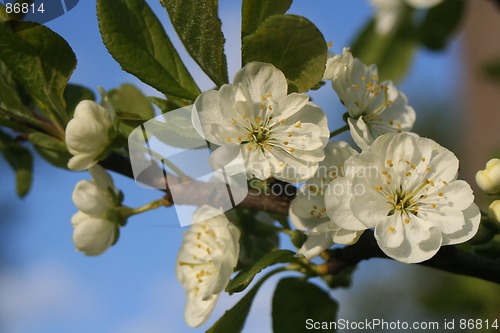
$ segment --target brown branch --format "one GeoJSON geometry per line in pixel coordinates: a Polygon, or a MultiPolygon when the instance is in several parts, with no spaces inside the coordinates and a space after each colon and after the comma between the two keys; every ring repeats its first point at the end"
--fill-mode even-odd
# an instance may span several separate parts
{"type": "MultiPolygon", "coordinates": [[[[295,188],[293,185],[279,182],[272,183],[273,190],[271,194],[267,194],[260,191],[250,190],[247,196],[242,202],[238,204],[238,207],[265,211],[271,213],[275,213],[283,215],[288,215],[289,205],[295,194],[295,188]],[[285,193],[282,195],[272,194],[272,193],[285,193]]],[[[196,206],[209,205],[216,207],[222,206],[222,202],[226,202],[228,190],[225,186],[218,186],[194,180],[188,182],[184,182],[182,187],[177,189],[176,194],[174,199],[176,204],[184,205],[183,204],[196,206]]],[[[100,163],[104,168],[121,174],[134,179],[132,168],[129,159],[121,155],[115,154],[111,154],[109,157],[100,163]]],[[[169,174],[170,185],[166,183],[165,177],[157,178],[144,178],[150,175],[160,174],[164,171],[160,170],[160,172],[143,172],[142,175],[147,175],[139,179],[140,182],[155,188],[160,188],[168,194],[171,194],[170,187],[176,184],[181,184],[182,180],[169,174]]],[[[152,165],[151,168],[160,168],[156,165],[152,165]]]]}
{"type": "MultiPolygon", "coordinates": [[[[454,246],[444,246],[433,258],[420,264],[451,273],[474,277],[500,284],[500,260],[490,259],[466,252],[454,246]]],[[[352,267],[362,261],[372,258],[388,258],[379,248],[371,230],[367,230],[356,244],[339,249],[329,250],[330,257],[327,263],[329,273],[335,274],[348,267],[352,267]]],[[[252,191],[237,207],[259,210],[286,215],[287,216],[291,200],[294,196],[295,188],[287,187],[292,185],[275,181],[272,185],[275,194],[265,194],[252,191]],[[279,195],[275,193],[284,193],[284,195],[279,195]]],[[[209,184],[197,181],[192,181],[187,185],[183,184],[181,193],[177,193],[174,203],[200,206],[205,204],[217,207],[222,199],[226,200],[227,190],[223,185],[215,189],[213,184],[209,184]]],[[[101,163],[103,167],[134,179],[129,159],[121,155],[113,154],[101,163]]],[[[164,192],[170,194],[169,186],[165,182],[165,177],[154,179],[140,179],[144,183],[156,187],[164,187],[164,192]]],[[[180,182],[180,179],[173,177],[174,182],[180,182]]],[[[159,174],[154,172],[145,174],[159,174]]]]}
{"type": "MultiPolygon", "coordinates": [[[[500,260],[483,257],[462,250],[455,246],[443,246],[435,256],[427,261],[420,263],[420,265],[430,267],[451,273],[474,277],[500,284],[500,260]]],[[[374,258],[388,258],[380,249],[376,242],[372,231],[368,229],[354,245],[339,249],[334,249],[329,251],[330,258],[327,261],[329,273],[336,274],[348,267],[352,267],[362,261],[374,258]]]]}

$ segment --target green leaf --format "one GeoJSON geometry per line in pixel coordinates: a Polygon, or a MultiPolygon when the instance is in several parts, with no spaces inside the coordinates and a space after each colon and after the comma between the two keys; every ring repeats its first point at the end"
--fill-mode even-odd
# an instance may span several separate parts
{"type": "Polygon", "coordinates": [[[272,265],[279,263],[287,263],[293,261],[295,253],[289,250],[276,250],[265,255],[250,268],[242,271],[233,279],[231,280],[225,290],[230,293],[239,292],[245,290],[252,281],[256,275],[266,268],[272,265]]]}
{"type": "Polygon", "coordinates": [[[261,280],[257,282],[253,288],[231,309],[225,312],[225,313],[211,328],[206,331],[206,333],[239,333],[243,328],[254,298],[258,290],[267,279],[275,273],[279,271],[273,271],[264,276],[261,280]]]}
{"type": "Polygon", "coordinates": [[[119,111],[115,111],[115,116],[124,124],[134,128],[139,126],[143,124],[144,122],[148,120],[149,119],[143,119],[141,116],[131,113],[119,111]]]}
{"type": "Polygon", "coordinates": [[[43,133],[34,132],[29,134],[28,141],[34,145],[35,149],[46,161],[55,166],[62,168],[67,169],[67,164],[69,160],[72,156],[68,151],[65,143],[58,139],[43,133]]]}
{"type": "Polygon", "coordinates": [[[37,132],[33,132],[35,133],[30,133],[28,136],[28,141],[37,146],[58,151],[61,153],[67,152],[67,148],[64,142],[46,134],[37,132]]]}
{"type": "Polygon", "coordinates": [[[16,180],[16,190],[18,197],[24,197],[29,192],[32,183],[33,165],[33,158],[31,152],[21,145],[8,135],[1,131],[0,132],[0,153],[2,153],[5,159],[15,172],[16,180]]]}
{"type": "Polygon", "coordinates": [[[189,54],[218,87],[228,82],[228,74],[226,57],[224,53],[224,36],[221,27],[221,22],[218,16],[218,0],[160,0],[163,6],[166,8],[173,26],[189,54]]]}
{"type": "Polygon", "coordinates": [[[29,115],[29,111],[26,109],[21,100],[17,90],[15,86],[16,84],[12,76],[12,73],[0,59],[0,110],[5,113],[9,115],[23,119],[24,118],[31,118],[29,115]]]}
{"type": "Polygon", "coordinates": [[[245,220],[240,243],[240,258],[239,264],[243,267],[249,267],[253,265],[268,253],[277,249],[279,245],[279,238],[276,232],[264,230],[259,230],[251,226],[251,220],[245,220]]]}
{"type": "MultiPolygon", "coordinates": [[[[273,333],[303,333],[305,329],[305,324],[307,319],[311,319],[317,322],[330,322],[335,320],[338,309],[338,305],[336,301],[330,298],[329,294],[317,286],[306,281],[300,278],[286,278],[279,281],[274,293],[272,306],[273,328],[273,333]]],[[[329,332],[333,332],[336,330],[324,330],[329,332]]]]}
{"type": "Polygon", "coordinates": [[[420,42],[428,48],[432,50],[440,50],[444,48],[451,36],[456,30],[465,12],[466,1],[446,0],[440,4],[430,9],[427,14],[420,27],[420,42]]]}
{"type": "Polygon", "coordinates": [[[117,89],[112,90],[108,92],[108,96],[115,110],[117,117],[123,121],[120,127],[126,136],[137,126],[155,117],[153,106],[149,100],[141,91],[131,84],[123,84],[117,89]]]}
{"type": "Polygon", "coordinates": [[[303,17],[294,15],[274,15],[266,19],[254,33],[244,38],[242,42],[242,50],[243,62],[259,61],[273,64],[284,73],[287,79],[289,92],[306,92],[320,82],[325,69],[327,57],[327,44],[322,34],[313,23],[303,17]]]}
{"type": "Polygon", "coordinates": [[[149,121],[145,126],[147,131],[148,136],[153,136],[161,142],[171,147],[186,149],[193,149],[193,147],[206,148],[206,144],[196,131],[192,124],[191,111],[191,107],[186,107],[182,109],[176,109],[176,111],[166,113],[157,117],[153,121],[149,121]],[[201,147],[199,143],[203,143],[201,147]]]}
{"type": "Polygon", "coordinates": [[[381,80],[391,80],[396,82],[402,79],[406,74],[410,67],[418,44],[414,28],[412,24],[412,18],[413,10],[406,7],[397,27],[384,35],[379,34],[375,28],[375,21],[372,19],[364,28],[352,44],[351,51],[355,57],[360,58],[366,65],[377,64],[379,76],[381,80]]]}
{"type": "Polygon", "coordinates": [[[63,95],[66,102],[66,111],[69,117],[72,118],[77,105],[84,100],[90,100],[95,101],[96,97],[93,91],[83,86],[75,84],[68,84],[65,89],[63,95]]]}
{"type": "Polygon", "coordinates": [[[152,96],[154,97],[148,97],[148,99],[160,109],[162,113],[166,113],[173,110],[180,108],[177,104],[169,100],[161,99],[163,98],[156,97],[152,96]]]}
{"type": "Polygon", "coordinates": [[[191,100],[195,99],[200,93],[199,89],[183,63],[160,22],[145,0],[97,0],[97,11],[102,38],[109,52],[122,68],[163,93],[191,100]]]}
{"type": "Polygon", "coordinates": [[[292,0],[243,0],[242,7],[242,24],[241,35],[242,39],[248,35],[254,33],[262,22],[268,17],[272,15],[285,14],[292,4],[292,0]]]}
{"type": "Polygon", "coordinates": [[[69,79],[76,66],[76,57],[68,43],[59,35],[44,26],[29,22],[0,22],[0,58],[12,72],[16,79],[37,102],[42,109],[50,114],[56,114],[64,125],[68,119],[65,113],[66,105],[63,97],[63,93],[69,79]]]}

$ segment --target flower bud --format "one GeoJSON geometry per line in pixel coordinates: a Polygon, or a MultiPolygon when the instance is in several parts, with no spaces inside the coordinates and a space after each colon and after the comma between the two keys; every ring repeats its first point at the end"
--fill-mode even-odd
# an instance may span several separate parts
{"type": "Polygon", "coordinates": [[[500,193],[500,159],[496,158],[489,160],[485,169],[477,172],[476,177],[476,183],[482,190],[488,194],[496,194],[500,193]]]}
{"type": "Polygon", "coordinates": [[[96,218],[79,211],[73,215],[71,222],[74,228],[73,239],[76,250],[90,256],[95,256],[100,254],[107,250],[113,243],[116,235],[116,224],[112,223],[105,219],[101,218],[96,218]]]}
{"type": "Polygon", "coordinates": [[[74,228],[73,239],[74,244],[77,250],[89,256],[99,255],[108,249],[115,241],[119,227],[119,225],[123,225],[126,221],[116,220],[120,217],[116,210],[116,204],[112,197],[119,192],[110,176],[101,166],[97,165],[90,168],[89,171],[93,179],[80,181],[76,186],[73,192],[72,199],[79,211],[73,216],[71,222],[74,228]]]}
{"type": "Polygon", "coordinates": [[[490,205],[488,209],[488,215],[491,221],[497,223],[497,224],[500,223],[500,200],[494,200],[490,205]]]}
{"type": "Polygon", "coordinates": [[[72,170],[86,170],[97,163],[97,158],[103,153],[110,143],[109,132],[112,131],[112,123],[110,115],[106,109],[94,102],[89,100],[84,100],[77,105],[73,118],[68,124],[66,128],[65,140],[69,151],[73,156],[68,163],[68,168],[72,170]]]}

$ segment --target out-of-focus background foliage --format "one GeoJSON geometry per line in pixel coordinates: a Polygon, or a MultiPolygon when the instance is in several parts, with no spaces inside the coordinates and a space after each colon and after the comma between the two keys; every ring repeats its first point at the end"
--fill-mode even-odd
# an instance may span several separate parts
{"type": "MultiPolygon", "coordinates": [[[[198,329],[189,329],[183,322],[184,294],[175,277],[175,261],[183,230],[179,227],[173,210],[163,209],[132,219],[124,230],[118,244],[99,258],[89,258],[76,252],[71,241],[72,229],[69,219],[76,210],[71,201],[71,193],[77,181],[90,178],[87,173],[71,173],[56,169],[39,158],[35,160],[35,179],[31,193],[21,201],[15,195],[15,186],[10,168],[0,160],[0,333],[84,333],[92,332],[125,333],[203,332],[242,296],[223,296],[208,323],[198,329]]],[[[498,157],[500,150],[500,85],[485,75],[484,65],[500,58],[500,9],[489,0],[475,0],[467,2],[467,11],[460,25],[460,31],[441,53],[420,49],[407,76],[399,85],[417,112],[416,132],[434,139],[455,152],[461,161],[461,177],[473,184],[473,176],[491,157],[498,157]]],[[[369,318],[408,321],[422,320],[429,321],[457,318],[500,319],[500,287],[475,279],[452,276],[430,269],[377,259],[362,263],[357,271],[351,289],[334,290],[331,295],[341,303],[338,318],[362,320],[369,318]]],[[[110,90],[125,82],[136,84],[148,95],[158,94],[123,71],[107,52],[100,39],[93,1],[81,1],[77,7],[65,15],[49,23],[49,27],[64,37],[73,48],[78,58],[78,68],[70,81],[95,89],[98,85],[110,90]]],[[[302,15],[313,21],[333,45],[331,51],[338,53],[349,43],[374,13],[367,0],[295,0],[289,12],[302,15]]],[[[226,38],[230,77],[240,68],[240,1],[220,0],[220,13],[226,38]]],[[[245,332],[271,332],[270,306],[275,277],[260,290],[247,322],[245,332]]],[[[340,126],[343,109],[330,87],[326,86],[312,93],[313,100],[328,113],[332,130],[340,126]]],[[[159,197],[159,193],[141,188],[128,179],[114,174],[115,181],[126,195],[125,204],[136,206],[159,197]]],[[[203,91],[212,88],[212,84],[185,52],[180,52],[203,91]]],[[[166,12],[156,0],[148,1],[164,23],[170,36],[178,48],[182,47],[169,23],[166,12]]],[[[473,185],[480,208],[487,208],[488,199],[473,185]]]]}

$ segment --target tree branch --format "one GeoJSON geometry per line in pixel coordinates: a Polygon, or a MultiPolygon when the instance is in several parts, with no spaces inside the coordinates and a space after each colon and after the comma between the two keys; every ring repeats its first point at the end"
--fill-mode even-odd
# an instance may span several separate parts
{"type": "MultiPolygon", "coordinates": [[[[475,277],[500,284],[500,261],[480,256],[466,252],[454,246],[444,246],[433,258],[420,264],[451,273],[475,277]]],[[[348,267],[353,266],[364,260],[372,258],[388,258],[379,248],[371,230],[366,230],[356,244],[339,249],[329,250],[330,257],[327,262],[329,273],[335,274],[348,267]]],[[[246,208],[287,215],[291,200],[294,196],[296,189],[291,185],[277,181],[271,184],[272,188],[271,194],[266,194],[251,190],[248,195],[237,207],[246,208]]],[[[227,200],[227,188],[223,186],[216,187],[212,184],[192,180],[187,183],[183,183],[180,193],[176,192],[175,204],[186,204],[199,206],[204,205],[220,206],[221,200],[227,200]]],[[[103,167],[131,178],[134,178],[129,158],[117,154],[113,154],[100,163],[103,167]]],[[[141,182],[156,188],[162,188],[165,193],[170,194],[169,184],[166,184],[165,177],[157,178],[141,179],[141,182]]],[[[178,178],[168,175],[176,183],[182,181],[178,178]]],[[[152,172],[147,172],[143,174],[159,174],[152,172]]]]}
{"type": "MultiPolygon", "coordinates": [[[[427,261],[420,263],[420,265],[430,267],[451,273],[474,277],[500,284],[500,260],[483,257],[462,250],[455,246],[443,246],[435,256],[427,261]]],[[[364,260],[372,258],[388,258],[382,251],[377,244],[372,231],[367,229],[356,244],[344,248],[331,250],[329,251],[330,257],[327,261],[329,273],[336,274],[345,268],[353,266],[364,260]]]]}
{"type": "MultiPolygon", "coordinates": [[[[145,178],[151,175],[163,174],[163,170],[155,170],[158,172],[144,172],[140,175],[146,175],[139,179],[140,182],[154,188],[159,188],[168,194],[171,194],[170,186],[182,183],[182,187],[176,188],[176,194],[174,200],[176,204],[184,205],[183,204],[196,206],[209,205],[216,207],[222,206],[222,203],[227,201],[227,196],[228,190],[226,186],[210,184],[194,180],[188,182],[184,182],[179,178],[172,175],[168,176],[171,184],[167,184],[165,177],[157,178],[145,178]]],[[[272,185],[272,191],[268,194],[262,191],[250,189],[248,195],[242,202],[238,204],[238,207],[265,211],[271,213],[275,213],[287,216],[291,199],[295,196],[296,189],[293,185],[275,181],[272,185]]],[[[105,168],[128,177],[134,179],[132,168],[129,159],[121,155],[113,153],[106,159],[100,163],[105,168]]],[[[150,168],[160,168],[153,164],[150,168]]]]}

